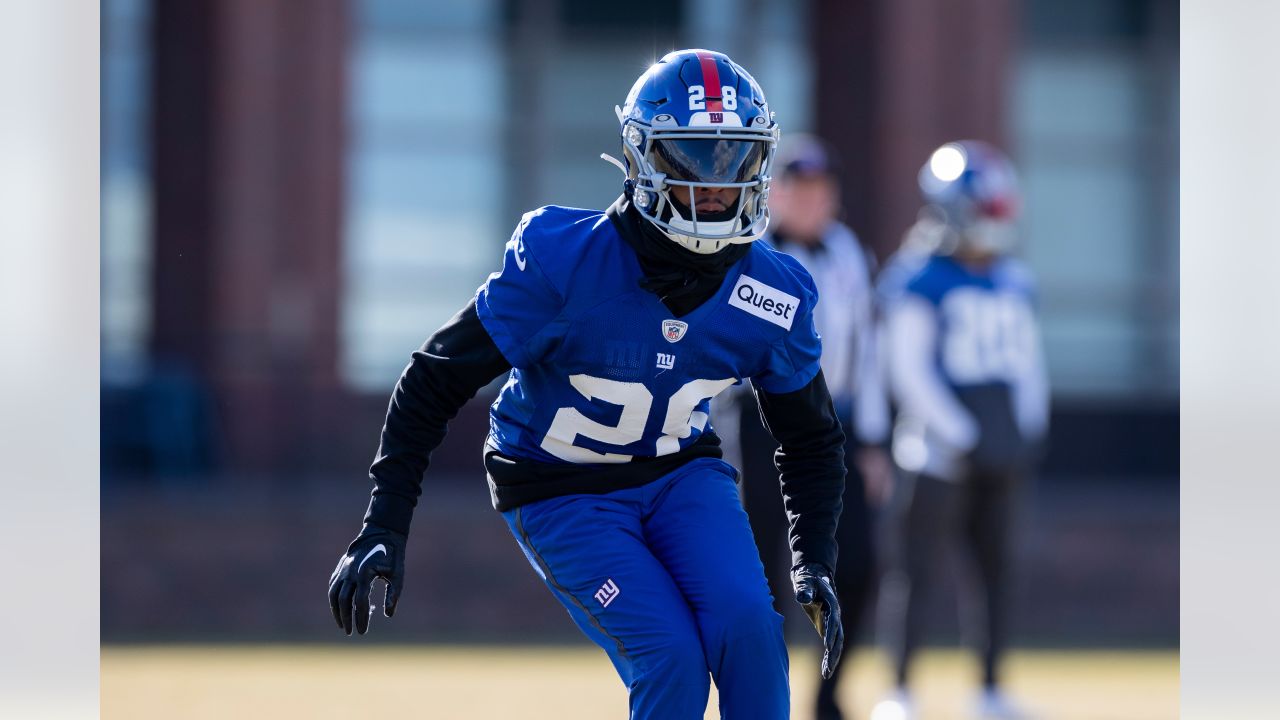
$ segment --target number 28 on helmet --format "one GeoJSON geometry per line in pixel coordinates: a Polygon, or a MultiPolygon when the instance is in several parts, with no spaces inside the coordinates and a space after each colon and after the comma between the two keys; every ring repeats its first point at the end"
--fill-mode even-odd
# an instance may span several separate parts
{"type": "Polygon", "coordinates": [[[669,53],[647,70],[632,86],[624,106],[615,109],[620,120],[623,161],[602,155],[626,173],[625,190],[639,214],[678,244],[698,254],[712,254],[730,244],[750,243],[767,230],[770,169],[779,131],[760,86],[749,73],[722,53],[704,50],[682,50],[669,53]]]}

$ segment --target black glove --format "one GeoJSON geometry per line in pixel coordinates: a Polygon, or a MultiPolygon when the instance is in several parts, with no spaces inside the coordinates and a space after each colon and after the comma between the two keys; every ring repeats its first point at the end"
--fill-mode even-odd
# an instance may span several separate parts
{"type": "Polygon", "coordinates": [[[840,659],[844,641],[844,636],[839,602],[831,584],[831,573],[823,565],[816,563],[805,563],[792,568],[791,577],[796,600],[801,604],[823,640],[824,652],[821,670],[824,679],[830,679],[840,659]]]}
{"type": "Polygon", "coordinates": [[[339,627],[348,635],[352,633],[353,619],[356,631],[361,635],[367,632],[371,614],[369,598],[374,579],[381,577],[385,582],[384,615],[389,618],[393,616],[396,604],[403,588],[405,547],[407,539],[406,535],[372,524],[366,524],[339,561],[329,581],[329,599],[333,616],[339,627]]]}

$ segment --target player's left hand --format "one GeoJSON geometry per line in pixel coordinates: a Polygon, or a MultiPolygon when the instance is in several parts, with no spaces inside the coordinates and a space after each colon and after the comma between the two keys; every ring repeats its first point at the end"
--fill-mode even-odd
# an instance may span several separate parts
{"type": "Polygon", "coordinates": [[[392,617],[403,586],[405,548],[407,539],[405,535],[373,524],[366,524],[339,561],[329,581],[329,600],[334,619],[340,628],[349,636],[354,628],[360,634],[367,633],[371,612],[369,598],[374,579],[381,577],[386,583],[383,612],[386,617],[392,617]]]}
{"type": "Polygon", "coordinates": [[[824,652],[821,670],[824,679],[830,679],[841,657],[844,639],[840,606],[831,582],[831,573],[823,565],[816,563],[806,563],[792,569],[791,577],[796,600],[800,603],[823,639],[824,652]]]}

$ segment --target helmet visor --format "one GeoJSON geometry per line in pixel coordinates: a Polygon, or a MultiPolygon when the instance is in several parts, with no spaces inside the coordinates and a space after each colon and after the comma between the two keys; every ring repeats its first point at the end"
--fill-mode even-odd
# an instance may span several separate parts
{"type": "Polygon", "coordinates": [[[705,139],[660,139],[653,142],[655,168],[674,180],[713,184],[746,182],[759,174],[766,148],[766,142],[746,140],[705,139]]]}

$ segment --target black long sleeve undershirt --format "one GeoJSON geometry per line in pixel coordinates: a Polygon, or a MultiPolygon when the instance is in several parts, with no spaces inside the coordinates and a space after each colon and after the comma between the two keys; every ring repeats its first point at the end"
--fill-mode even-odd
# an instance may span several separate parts
{"type": "Polygon", "coordinates": [[[430,453],[444,440],[448,423],[478,391],[511,367],[480,323],[473,300],[427,340],[401,375],[391,398],[376,457],[369,471],[375,488],[364,520],[407,534],[413,510],[421,491],[422,476],[428,466],[430,453]]]}
{"type": "Polygon", "coordinates": [[[794,565],[818,561],[834,573],[837,559],[836,527],[841,513],[846,471],[844,460],[845,438],[823,375],[820,371],[811,382],[799,390],[790,393],[774,394],[756,389],[762,420],[780,446],[775,455],[775,463],[779,471],[784,505],[789,521],[789,539],[794,565]]]}

